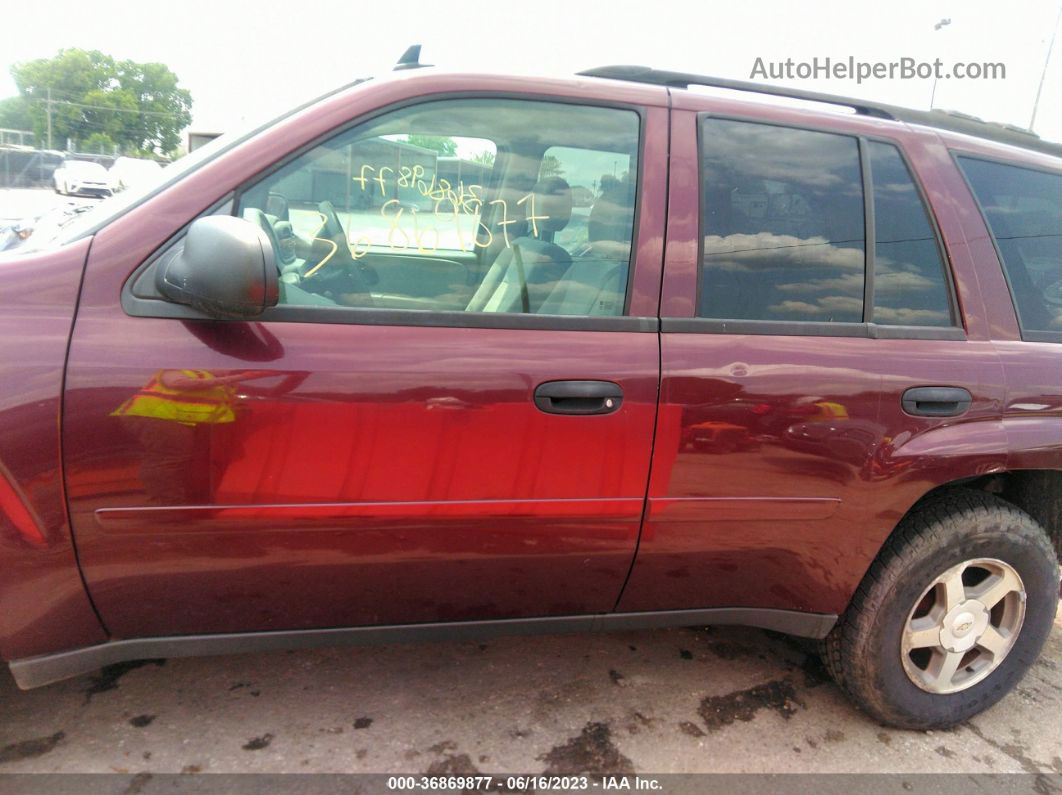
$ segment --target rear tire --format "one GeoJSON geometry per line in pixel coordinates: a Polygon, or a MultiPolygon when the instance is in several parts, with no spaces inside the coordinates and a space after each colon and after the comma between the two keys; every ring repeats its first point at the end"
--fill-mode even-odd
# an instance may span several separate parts
{"type": "Polygon", "coordinates": [[[1014,687],[1037,658],[1053,626],[1059,595],[1059,564],[1045,530],[1028,515],[1011,504],[984,492],[956,490],[925,501],[902,521],[868,571],[844,615],[824,642],[823,660],[836,681],[861,708],[883,724],[904,729],[942,728],[964,721],[996,703],[1014,687]]]}

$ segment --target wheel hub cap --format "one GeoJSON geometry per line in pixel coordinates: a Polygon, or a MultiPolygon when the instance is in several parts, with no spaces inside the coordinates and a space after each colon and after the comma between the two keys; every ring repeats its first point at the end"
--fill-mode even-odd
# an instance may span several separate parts
{"type": "Polygon", "coordinates": [[[955,608],[944,617],[940,631],[940,646],[950,652],[964,652],[974,647],[988,626],[991,616],[987,608],[976,600],[968,600],[955,608]]]}
{"type": "Polygon", "coordinates": [[[921,595],[910,612],[901,637],[901,658],[905,672],[916,686],[928,692],[942,694],[957,692],[972,686],[986,678],[999,666],[1015,644],[1024,619],[1026,595],[1022,581],[1015,569],[1005,562],[994,559],[972,559],[952,567],[938,576],[921,595]]]}

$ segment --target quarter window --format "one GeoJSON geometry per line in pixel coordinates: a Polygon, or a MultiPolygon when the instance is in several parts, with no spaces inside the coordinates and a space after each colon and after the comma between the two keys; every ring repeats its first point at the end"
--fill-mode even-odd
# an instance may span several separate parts
{"type": "Polygon", "coordinates": [[[438,101],[398,110],[341,134],[307,152],[242,192],[237,213],[263,227],[278,253],[282,305],[569,315],[623,315],[633,233],[640,116],[635,111],[522,100],[467,99],[438,101]]]}
{"type": "Polygon", "coordinates": [[[939,246],[926,209],[907,167],[895,145],[870,141],[867,146],[870,156],[875,222],[874,249],[875,253],[873,322],[882,325],[947,326],[952,324],[948,287],[939,246]]]}
{"type": "Polygon", "coordinates": [[[980,205],[1001,258],[1023,331],[1062,333],[1062,174],[1036,170],[963,156],[958,161],[980,205]]]}

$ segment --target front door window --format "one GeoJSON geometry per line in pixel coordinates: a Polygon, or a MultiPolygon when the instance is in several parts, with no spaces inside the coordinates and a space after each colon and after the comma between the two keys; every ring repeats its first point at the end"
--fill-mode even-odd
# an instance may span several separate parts
{"type": "Polygon", "coordinates": [[[635,111],[510,99],[464,99],[432,102],[392,112],[340,134],[306,152],[243,192],[237,211],[265,229],[278,251],[283,305],[566,315],[623,315],[630,263],[640,119],[635,111]]]}

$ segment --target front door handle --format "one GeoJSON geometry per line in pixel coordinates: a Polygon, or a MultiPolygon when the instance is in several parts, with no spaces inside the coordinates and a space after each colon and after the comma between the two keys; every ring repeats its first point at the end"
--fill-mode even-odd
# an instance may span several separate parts
{"type": "Polygon", "coordinates": [[[554,414],[583,415],[608,414],[618,410],[623,401],[623,391],[619,385],[608,381],[580,380],[552,381],[541,383],[534,391],[534,403],[543,412],[554,414]]]}
{"type": "Polygon", "coordinates": [[[969,408],[972,402],[972,395],[967,389],[955,387],[918,387],[906,390],[902,397],[902,408],[908,414],[918,416],[941,417],[954,417],[965,413],[969,408]]]}

